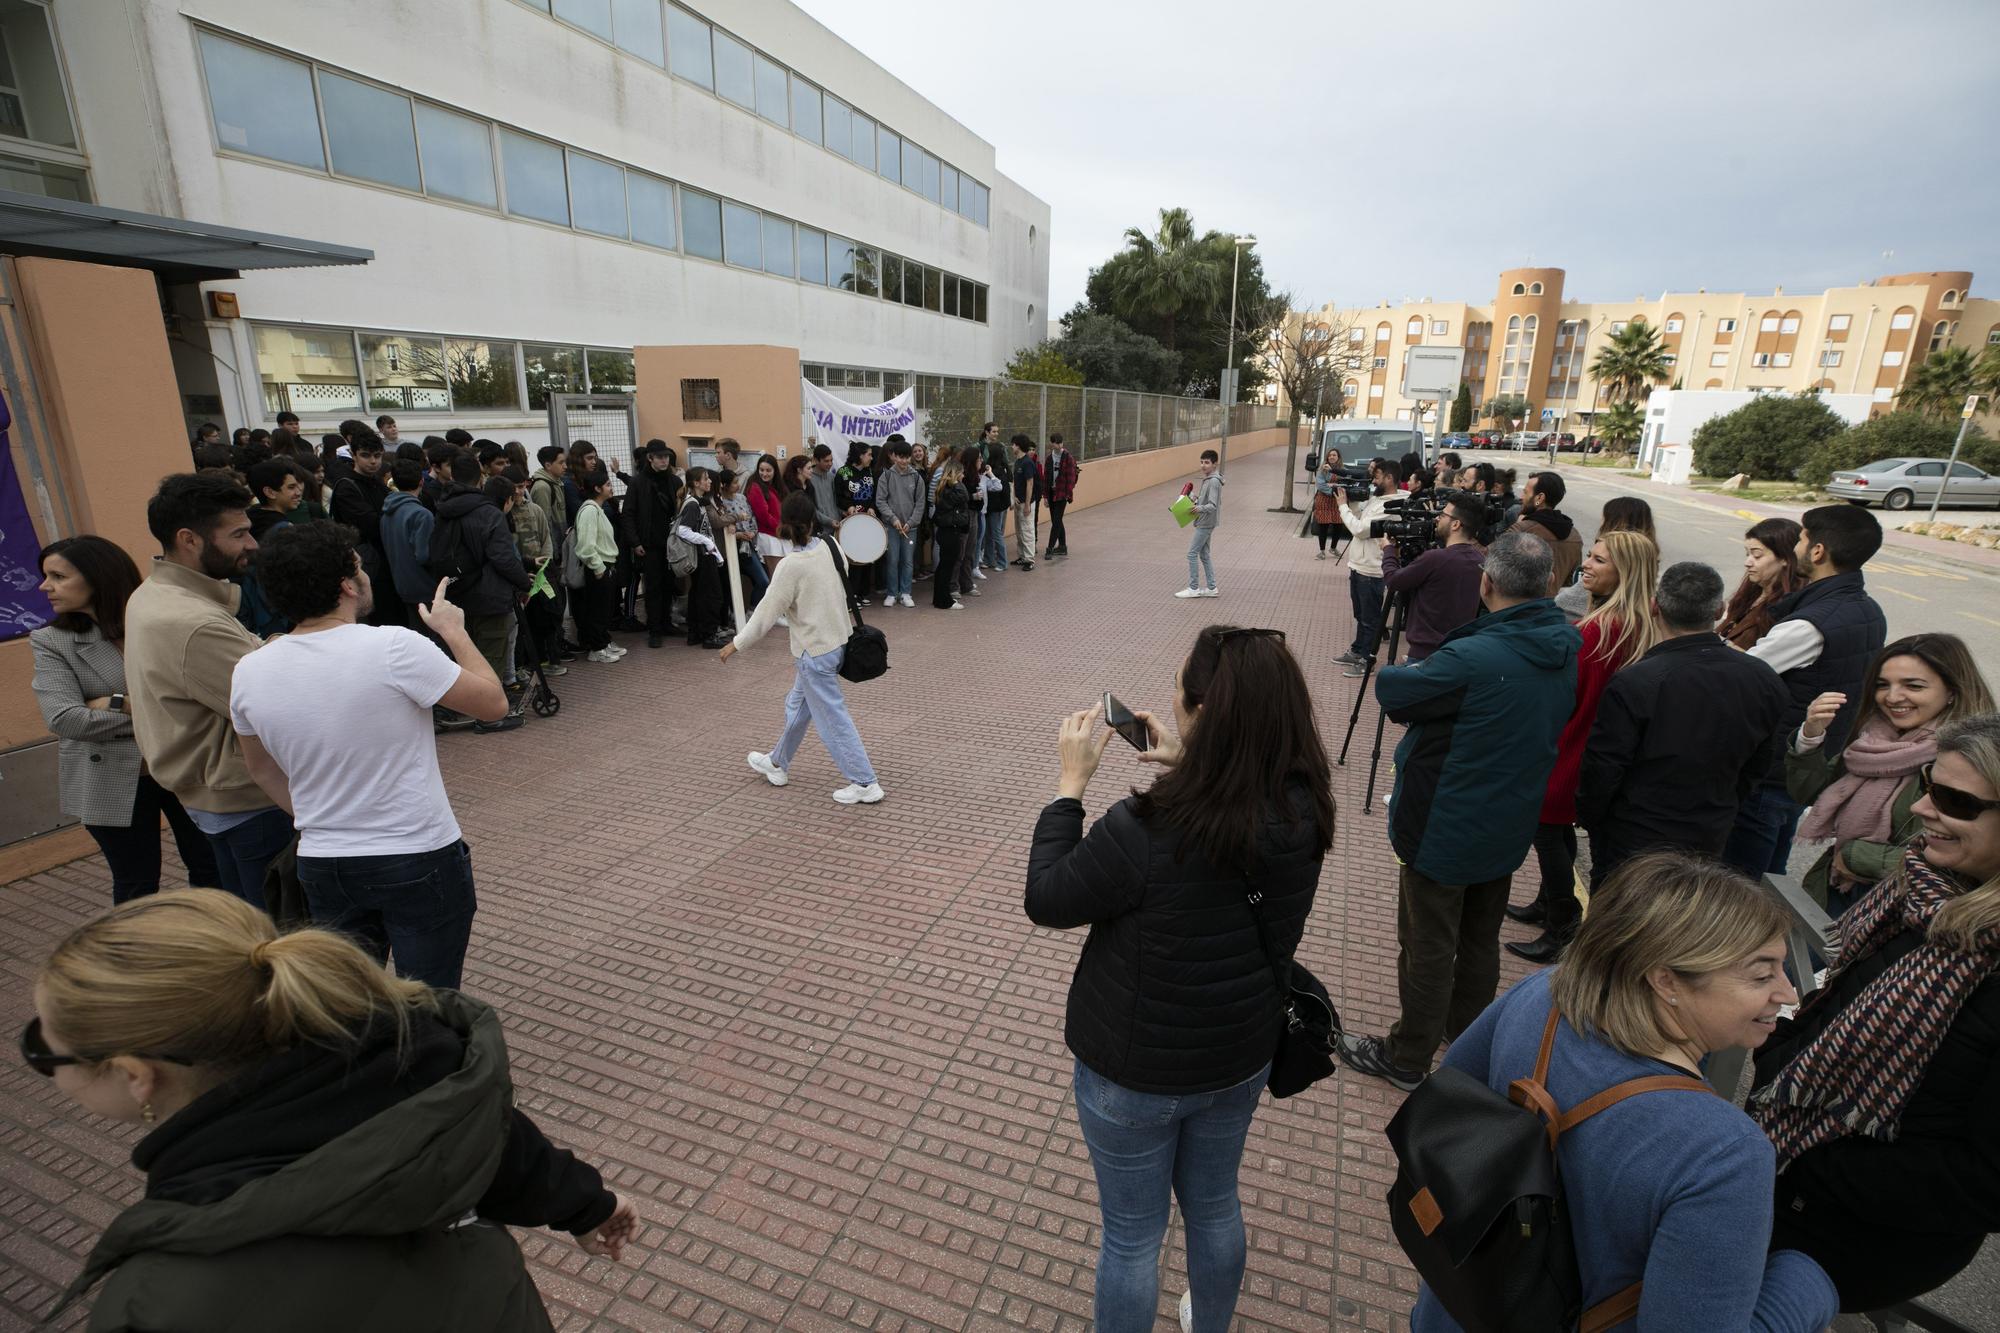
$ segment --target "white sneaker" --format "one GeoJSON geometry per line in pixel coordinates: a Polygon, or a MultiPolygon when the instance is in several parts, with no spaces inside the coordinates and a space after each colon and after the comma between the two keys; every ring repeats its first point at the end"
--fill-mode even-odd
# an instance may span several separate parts
{"type": "Polygon", "coordinates": [[[586,655],[586,660],[597,663],[604,664],[616,663],[620,658],[606,649],[594,650],[586,655]]]}
{"type": "Polygon", "coordinates": [[[1316,559],[1323,561],[1326,559],[1326,552],[1322,549],[1316,553],[1316,559]]]}
{"type": "Polygon", "coordinates": [[[1218,591],[1215,587],[1210,587],[1200,591],[1197,595],[1204,597],[1211,598],[1218,596],[1218,591]]]}
{"type": "Polygon", "coordinates": [[[982,567],[975,567],[973,571],[973,578],[980,580],[984,580],[987,576],[982,567]]]}
{"type": "Polygon", "coordinates": [[[608,645],[604,651],[611,653],[616,658],[621,659],[627,655],[629,651],[626,647],[615,645],[608,645]]]}
{"type": "Polygon", "coordinates": [[[845,805],[878,803],[884,799],[885,794],[879,782],[865,786],[858,784],[851,784],[832,793],[833,799],[838,803],[845,805]]]}
{"type": "Polygon", "coordinates": [[[1182,1296],[1178,1307],[1179,1323],[1183,1333],[1192,1333],[1193,1325],[1191,1298],[1191,1292],[1185,1292],[1182,1296]]]}
{"type": "Polygon", "coordinates": [[[915,604],[911,595],[906,593],[901,596],[901,604],[906,608],[914,608],[915,604]]]}
{"type": "Polygon", "coordinates": [[[773,762],[768,754],[763,752],[749,752],[746,757],[749,767],[762,774],[771,785],[783,787],[789,783],[788,773],[773,762]]]}
{"type": "Polygon", "coordinates": [[[948,609],[952,611],[959,611],[965,609],[964,602],[954,599],[948,609]]]}
{"type": "Polygon", "coordinates": [[[1183,599],[1189,599],[1198,597],[1203,595],[1199,589],[1190,587],[1179,590],[1174,594],[1175,597],[1183,599]]]}

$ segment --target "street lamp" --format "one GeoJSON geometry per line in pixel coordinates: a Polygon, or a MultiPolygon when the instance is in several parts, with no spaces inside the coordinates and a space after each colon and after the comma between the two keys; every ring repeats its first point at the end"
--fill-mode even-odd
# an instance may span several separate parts
{"type": "Polygon", "coordinates": [[[1222,416],[1218,471],[1226,467],[1228,441],[1234,386],[1234,341],[1237,312],[1237,295],[1241,256],[1245,247],[1256,244],[1257,238],[1253,235],[1234,237],[1230,316],[1225,371],[1221,384],[1222,416]]]}

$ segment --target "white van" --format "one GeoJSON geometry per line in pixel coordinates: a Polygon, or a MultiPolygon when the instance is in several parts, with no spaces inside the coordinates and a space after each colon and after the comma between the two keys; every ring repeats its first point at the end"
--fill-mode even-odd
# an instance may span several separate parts
{"type": "Polygon", "coordinates": [[[1420,424],[1409,421],[1366,419],[1342,419],[1329,424],[1321,431],[1313,451],[1315,458],[1322,457],[1329,446],[1339,451],[1344,465],[1350,466],[1371,458],[1382,457],[1399,460],[1407,453],[1423,454],[1425,439],[1420,424]]]}

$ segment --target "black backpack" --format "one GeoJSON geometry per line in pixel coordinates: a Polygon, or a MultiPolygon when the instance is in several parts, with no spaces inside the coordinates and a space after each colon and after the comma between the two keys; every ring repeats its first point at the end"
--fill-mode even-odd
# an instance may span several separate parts
{"type": "Polygon", "coordinates": [[[425,568],[428,577],[433,580],[450,579],[454,581],[447,590],[447,599],[460,606],[470,591],[470,578],[477,572],[478,566],[467,547],[463,537],[464,518],[460,516],[437,521],[432,531],[425,568]]]}
{"type": "Polygon", "coordinates": [[[1470,1333],[1598,1333],[1636,1315],[1642,1289],[1638,1282],[1584,1311],[1575,1244],[1563,1195],[1556,1148],[1562,1133],[1624,1099],[1660,1090],[1714,1092],[1706,1083],[1688,1076],[1652,1075],[1613,1085],[1565,1112],[1549,1095],[1544,1083],[1561,1015],[1552,1004],[1532,1077],[1514,1080],[1504,1097],[1463,1071],[1442,1067],[1411,1093],[1386,1129],[1400,1169],[1387,1197],[1397,1241],[1448,1314],[1470,1333]]]}

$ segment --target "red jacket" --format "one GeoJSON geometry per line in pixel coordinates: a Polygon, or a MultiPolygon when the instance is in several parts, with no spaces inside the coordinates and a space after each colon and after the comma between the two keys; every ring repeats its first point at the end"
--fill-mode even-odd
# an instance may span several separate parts
{"type": "Polygon", "coordinates": [[[1067,503],[1073,501],[1078,475],[1078,465],[1072,453],[1065,449],[1050,460],[1047,498],[1059,502],[1067,503]]]}
{"type": "Polygon", "coordinates": [[[1547,785],[1539,822],[1546,824],[1570,825],[1576,822],[1576,794],[1584,752],[1602,696],[1615,672],[1611,663],[1600,652],[1606,636],[1616,637],[1617,627],[1601,620],[1578,625],[1583,643],[1578,656],[1574,710],[1559,739],[1558,755],[1547,785]]]}
{"type": "Polygon", "coordinates": [[[781,518],[782,499],[773,491],[767,490],[761,483],[754,481],[747,487],[748,500],[760,534],[772,536],[777,536],[781,518]]]}

